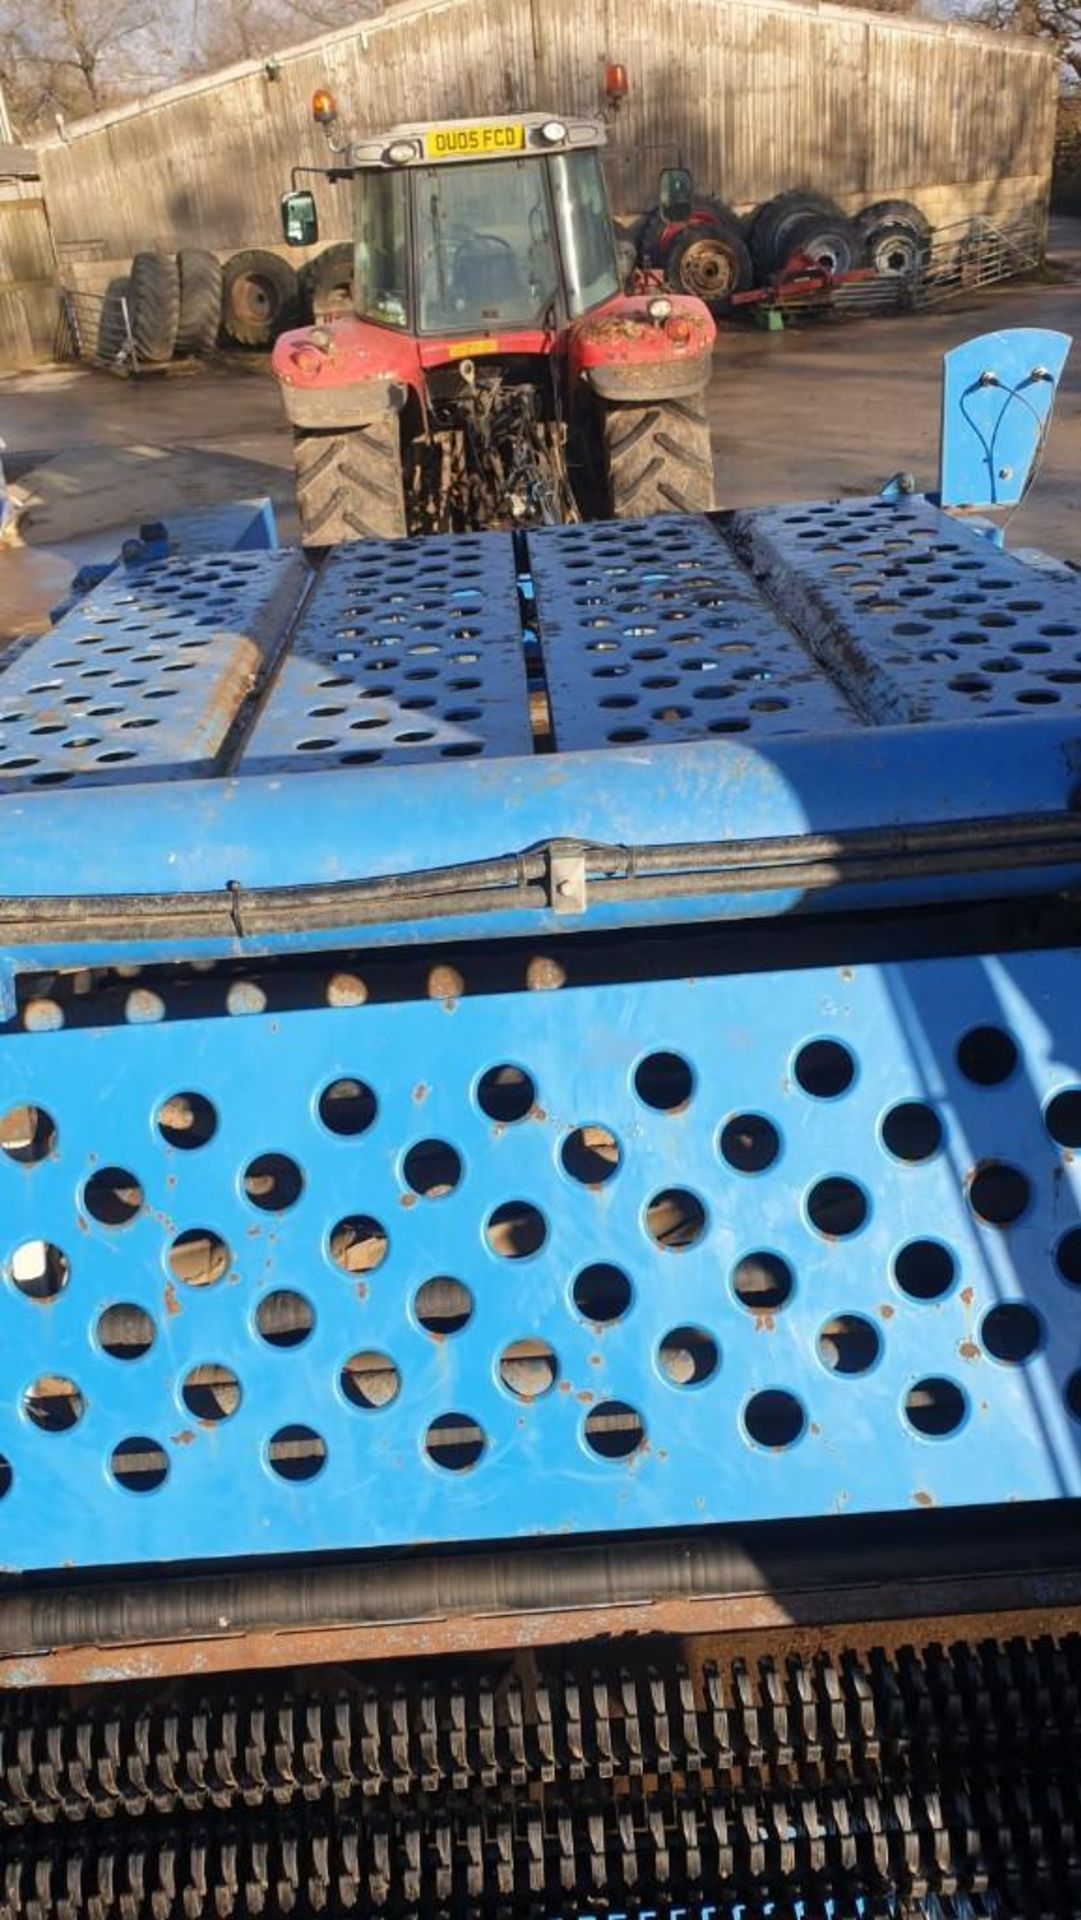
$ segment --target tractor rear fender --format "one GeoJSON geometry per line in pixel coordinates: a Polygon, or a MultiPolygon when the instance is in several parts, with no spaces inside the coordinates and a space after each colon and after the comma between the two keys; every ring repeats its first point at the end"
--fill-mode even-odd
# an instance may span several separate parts
{"type": "Polygon", "coordinates": [[[709,378],[716,327],[706,306],[695,298],[665,294],[671,310],[665,319],[654,320],[648,311],[658,295],[624,296],[572,323],[567,338],[568,374],[572,387],[583,378],[602,399],[619,402],[684,398],[703,389],[709,378]]]}
{"type": "Polygon", "coordinates": [[[279,385],[286,417],[296,428],[309,429],[353,428],[369,424],[388,411],[400,411],[421,380],[416,340],[397,336],[387,328],[370,325],[351,315],[331,323],[294,330],[279,336],[270,363],[279,385]]]}

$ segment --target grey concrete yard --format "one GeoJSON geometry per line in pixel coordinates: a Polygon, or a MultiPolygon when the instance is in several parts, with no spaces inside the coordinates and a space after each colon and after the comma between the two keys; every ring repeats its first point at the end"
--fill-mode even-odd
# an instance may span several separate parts
{"type": "MultiPolygon", "coordinates": [[[[269,493],[276,506],[283,540],[296,537],[288,437],[265,358],[254,356],[191,371],[183,369],[130,381],[71,366],[0,378],[0,428],[8,470],[38,497],[21,524],[23,545],[0,549],[0,636],[40,627],[80,560],[114,552],[122,534],[184,507],[269,493]]],[[[1027,323],[1071,331],[1081,323],[1081,221],[1053,225],[1050,274],[1044,281],[1011,285],[918,315],[815,321],[772,335],[745,323],[720,331],[709,400],[719,499],[724,507],[872,492],[896,469],[910,469],[928,487],[935,479],[941,354],[974,333],[1027,323]]],[[[1081,345],[1068,366],[1041,475],[1010,529],[1010,537],[1081,562],[1081,345]]]]}

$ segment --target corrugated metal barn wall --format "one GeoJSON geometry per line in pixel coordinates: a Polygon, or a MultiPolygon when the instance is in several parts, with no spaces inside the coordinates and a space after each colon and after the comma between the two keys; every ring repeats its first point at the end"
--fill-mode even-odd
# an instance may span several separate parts
{"type": "MultiPolygon", "coordinates": [[[[208,244],[224,252],[277,239],[277,202],[294,162],[325,163],[325,149],[309,118],[309,96],[319,83],[335,87],[347,126],[358,133],[401,119],[479,114],[535,106],[592,111],[598,101],[606,59],[623,61],[632,89],[615,122],[609,169],[615,206],[626,213],[651,203],[658,167],[683,157],[702,186],[743,209],[787,186],[812,183],[853,208],[887,194],[915,198],[937,224],[982,211],[1003,216],[1046,203],[1058,76],[1049,54],[1015,39],[792,0],[433,0],[408,0],[379,19],[277,56],[272,68],[249,64],[71,129],[68,140],[40,150],[48,207],[62,267],[69,280],[99,286],[140,247],[208,244]]],[[[321,188],[325,238],[339,237],[348,227],[344,189],[321,188]]]]}

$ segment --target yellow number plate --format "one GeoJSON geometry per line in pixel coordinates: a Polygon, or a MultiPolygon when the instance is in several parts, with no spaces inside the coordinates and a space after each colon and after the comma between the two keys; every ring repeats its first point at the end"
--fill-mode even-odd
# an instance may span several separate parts
{"type": "Polygon", "coordinates": [[[423,136],[424,155],[428,160],[442,160],[472,156],[487,157],[523,150],[525,146],[525,127],[520,123],[487,123],[475,126],[434,128],[423,136]]]}

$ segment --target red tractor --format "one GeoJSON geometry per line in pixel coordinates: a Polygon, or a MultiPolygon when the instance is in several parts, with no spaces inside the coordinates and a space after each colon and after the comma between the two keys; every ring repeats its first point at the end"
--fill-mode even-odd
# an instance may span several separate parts
{"type": "MultiPolygon", "coordinates": [[[[662,291],[624,292],[602,168],[603,121],[531,114],[395,128],[380,137],[332,148],[335,164],[321,172],[352,185],[354,250],[351,309],[279,337],[272,360],[294,436],[298,506],[305,545],[320,546],[358,539],[702,510],[715,504],[705,397],[715,329],[702,302],[662,291]]],[[[311,246],[319,235],[313,192],[292,191],[282,198],[283,230],[288,244],[311,246]]],[[[334,101],[318,93],[315,116],[333,127],[334,101]]]]}

